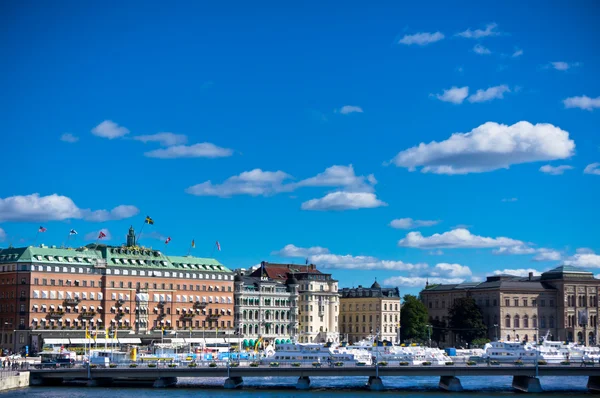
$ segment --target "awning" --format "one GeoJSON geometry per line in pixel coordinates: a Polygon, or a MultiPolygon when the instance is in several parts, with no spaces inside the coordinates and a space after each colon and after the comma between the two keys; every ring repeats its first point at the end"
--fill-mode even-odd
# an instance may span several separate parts
{"type": "Polygon", "coordinates": [[[119,343],[126,344],[141,344],[141,339],[139,338],[119,338],[119,343]]]}
{"type": "Polygon", "coordinates": [[[70,342],[68,338],[46,338],[48,339],[44,339],[44,343],[47,344],[53,344],[51,345],[58,344],[70,344],[70,342]]]}
{"type": "Polygon", "coordinates": [[[53,310],[55,309],[55,305],[50,305],[50,309],[53,310]]]}
{"type": "Polygon", "coordinates": [[[114,343],[116,344],[118,343],[118,339],[115,339],[97,338],[96,343],[99,344],[103,344],[105,343],[110,344],[114,343]]]}
{"type": "Polygon", "coordinates": [[[113,306],[112,308],[111,306],[111,310],[115,311],[116,309],[117,308],[113,306]]]}
{"type": "Polygon", "coordinates": [[[33,308],[37,309],[38,308],[40,307],[36,304],[32,306],[34,307],[33,308]]]}
{"type": "Polygon", "coordinates": [[[189,339],[180,338],[172,338],[170,339],[172,343],[183,343],[186,342],[184,341],[189,339]]]}
{"type": "Polygon", "coordinates": [[[71,344],[89,344],[94,342],[95,341],[91,338],[87,339],[88,338],[71,338],[70,340],[71,344]]]}
{"type": "Polygon", "coordinates": [[[97,309],[98,307],[98,310],[102,310],[104,308],[102,306],[98,305],[97,309]]]}
{"type": "Polygon", "coordinates": [[[200,343],[204,342],[204,339],[200,338],[184,338],[185,342],[190,343],[200,343]]]}
{"type": "Polygon", "coordinates": [[[33,322],[39,322],[38,318],[33,318],[33,322]]]}
{"type": "Polygon", "coordinates": [[[65,308],[61,305],[59,305],[58,308],[59,310],[63,310],[65,308]]]}
{"type": "Polygon", "coordinates": [[[130,311],[130,307],[125,307],[126,311],[130,311]]]}
{"type": "Polygon", "coordinates": [[[98,323],[102,323],[103,322],[102,319],[98,319],[97,321],[98,323]]]}

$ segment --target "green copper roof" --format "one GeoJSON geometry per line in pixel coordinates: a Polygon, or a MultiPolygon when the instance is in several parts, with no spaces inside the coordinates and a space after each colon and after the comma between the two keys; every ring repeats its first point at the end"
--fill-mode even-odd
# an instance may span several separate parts
{"type": "Polygon", "coordinates": [[[582,268],[569,265],[562,265],[560,266],[545,272],[544,274],[551,273],[577,273],[590,274],[592,273],[582,268]]]}

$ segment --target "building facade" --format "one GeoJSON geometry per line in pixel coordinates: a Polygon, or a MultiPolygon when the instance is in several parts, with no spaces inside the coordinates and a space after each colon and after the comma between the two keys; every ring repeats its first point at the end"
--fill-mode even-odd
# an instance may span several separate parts
{"type": "Polygon", "coordinates": [[[331,275],[320,272],[314,264],[301,265],[293,264],[278,264],[262,262],[260,267],[253,272],[250,276],[259,277],[266,277],[284,282],[292,275],[298,282],[298,314],[299,318],[297,340],[304,343],[317,342],[339,342],[338,320],[339,312],[338,281],[333,279],[331,275]]]}
{"type": "Polygon", "coordinates": [[[251,346],[254,341],[261,339],[268,343],[277,343],[281,341],[294,340],[298,333],[298,281],[291,275],[283,282],[267,277],[250,277],[238,274],[234,278],[234,301],[235,305],[234,324],[237,333],[244,337],[244,346],[251,346]]]}
{"type": "Polygon", "coordinates": [[[339,329],[342,336],[345,341],[352,343],[365,339],[371,336],[375,337],[379,340],[384,340],[399,343],[400,313],[401,308],[400,297],[400,292],[398,288],[383,288],[375,281],[369,289],[360,285],[356,288],[344,288],[340,290],[340,302],[339,329]]]}
{"type": "MultiPolygon", "coordinates": [[[[455,285],[439,285],[428,287],[421,292],[421,298],[427,308],[430,320],[440,322],[442,328],[448,326],[449,309],[458,297],[473,297],[482,313],[484,322],[488,329],[488,338],[492,340],[499,339],[510,341],[535,341],[547,335],[553,339],[578,342],[589,345],[597,343],[598,325],[597,321],[598,307],[598,294],[600,294],[600,280],[594,278],[593,273],[571,266],[561,266],[535,277],[531,272],[527,277],[507,275],[498,275],[487,277],[486,281],[479,283],[467,283],[455,285]]],[[[448,329],[440,342],[441,346],[461,345],[457,335],[448,329]]]]}
{"type": "Polygon", "coordinates": [[[164,330],[184,330],[190,332],[233,329],[233,272],[215,260],[188,256],[167,256],[159,251],[137,246],[134,232],[131,227],[125,246],[90,245],[76,249],[41,246],[3,249],[0,253],[0,321],[2,325],[1,347],[17,351],[27,346],[34,351],[41,349],[45,338],[84,338],[86,326],[90,332],[103,336],[106,330],[117,331],[121,330],[146,339],[151,339],[153,333],[159,334],[164,330]]]}

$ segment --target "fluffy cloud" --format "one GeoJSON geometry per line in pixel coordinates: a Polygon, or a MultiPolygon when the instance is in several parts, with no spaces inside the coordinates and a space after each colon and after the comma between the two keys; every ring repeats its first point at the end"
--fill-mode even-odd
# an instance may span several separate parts
{"type": "Polygon", "coordinates": [[[438,220],[414,220],[411,218],[402,218],[400,219],[395,219],[390,222],[390,226],[397,229],[413,229],[421,227],[427,227],[436,225],[441,222],[438,220]]]}
{"type": "Polygon", "coordinates": [[[400,44],[411,45],[415,44],[420,46],[424,46],[428,44],[436,42],[442,40],[445,36],[440,31],[432,33],[426,32],[418,33],[411,35],[405,35],[399,42],[400,44]]]}
{"type": "Polygon", "coordinates": [[[488,122],[466,133],[455,133],[447,140],[440,142],[434,141],[428,144],[422,143],[418,146],[410,148],[399,153],[392,161],[395,165],[414,171],[417,167],[422,166],[421,172],[440,174],[462,174],[486,172],[508,167],[514,164],[561,159],[567,158],[573,155],[575,146],[574,141],[569,139],[569,133],[551,124],[532,124],[525,121],[521,121],[510,126],[492,122],[488,122]]]}
{"type": "Polygon", "coordinates": [[[85,240],[90,241],[94,241],[98,240],[98,242],[107,241],[112,239],[112,235],[108,229],[103,228],[97,231],[93,231],[89,233],[87,233],[84,237],[85,240]],[[103,232],[106,236],[101,239],[98,239],[100,232],[103,232]]]}
{"type": "Polygon", "coordinates": [[[340,107],[339,113],[343,114],[344,115],[352,113],[363,113],[363,109],[360,107],[358,106],[346,105],[341,108],[340,107]]]}
{"type": "Polygon", "coordinates": [[[468,97],[468,101],[472,103],[477,103],[490,101],[494,99],[504,99],[504,93],[510,92],[509,86],[504,85],[500,85],[498,86],[490,87],[485,90],[480,89],[474,94],[468,97]]]}
{"type": "Polygon", "coordinates": [[[495,238],[478,236],[471,234],[467,229],[455,229],[441,234],[437,233],[427,237],[423,236],[420,232],[409,232],[406,236],[397,243],[402,247],[408,247],[424,249],[445,248],[483,248],[504,247],[524,245],[522,241],[512,239],[505,237],[499,237],[495,238]]]}
{"type": "Polygon", "coordinates": [[[511,275],[523,277],[527,277],[531,271],[535,276],[540,276],[540,272],[534,269],[529,268],[527,269],[510,269],[496,270],[492,273],[495,275],[511,275]]]}
{"type": "Polygon", "coordinates": [[[176,134],[168,132],[163,132],[150,135],[144,135],[133,137],[134,140],[140,141],[144,143],[152,142],[156,142],[163,146],[170,146],[186,144],[187,142],[187,136],[182,134],[176,134]]]}
{"type": "Polygon", "coordinates": [[[585,110],[591,111],[595,108],[600,108],[600,97],[593,98],[583,95],[584,96],[579,96],[566,98],[563,102],[565,108],[579,108],[585,110]]]}
{"type": "Polygon", "coordinates": [[[272,255],[283,257],[297,257],[306,258],[312,255],[326,254],[330,252],[327,248],[319,247],[320,246],[306,248],[298,247],[292,244],[288,244],[283,248],[281,250],[272,252],[272,255]]]}
{"type": "Polygon", "coordinates": [[[431,273],[432,276],[447,276],[453,278],[463,278],[471,276],[472,272],[468,266],[465,266],[458,264],[440,263],[436,265],[431,273]]]}
{"type": "Polygon", "coordinates": [[[117,124],[110,120],[105,120],[91,130],[92,134],[101,137],[111,139],[118,138],[129,134],[129,130],[126,128],[117,124]]]}
{"type": "Polygon", "coordinates": [[[435,97],[442,101],[457,104],[461,104],[468,95],[469,90],[468,86],[462,87],[458,87],[454,86],[449,89],[445,90],[444,89],[442,94],[435,94],[435,97]]]}
{"type": "Polygon", "coordinates": [[[215,158],[232,156],[233,150],[226,148],[219,147],[211,143],[205,143],[207,142],[186,146],[188,145],[176,145],[161,149],[152,150],[143,154],[147,157],[164,159],[183,158],[215,158]]]}
{"type": "Polygon", "coordinates": [[[526,245],[520,245],[516,246],[501,247],[497,249],[492,251],[493,254],[498,255],[528,255],[535,254],[533,261],[541,262],[544,261],[559,261],[562,256],[560,252],[553,249],[545,248],[533,248],[526,245]]]}
{"type": "Polygon", "coordinates": [[[466,38],[477,39],[490,36],[495,36],[500,35],[500,32],[496,31],[497,25],[496,23],[487,24],[484,30],[478,29],[474,30],[468,29],[462,32],[456,34],[456,36],[466,38]]]}
{"type": "Polygon", "coordinates": [[[60,140],[64,142],[73,143],[79,141],[79,138],[76,136],[70,133],[65,133],[61,135],[60,140]]]}
{"type": "Polygon", "coordinates": [[[600,175],[600,163],[594,163],[587,165],[584,171],[585,174],[600,175]]]}
{"type": "Polygon", "coordinates": [[[0,198],[0,221],[7,221],[26,222],[62,220],[71,219],[84,219],[88,221],[101,221],[116,220],[131,217],[139,213],[139,210],[134,206],[120,205],[111,210],[99,210],[81,209],[68,197],[55,194],[46,196],[41,196],[37,193],[24,196],[15,196],[4,198],[0,198]]]}
{"type": "Polygon", "coordinates": [[[313,177],[301,181],[296,184],[290,184],[290,189],[294,189],[300,187],[342,187],[347,191],[356,191],[369,192],[373,191],[373,187],[377,182],[374,175],[362,176],[358,176],[356,175],[352,165],[347,166],[339,165],[335,165],[328,168],[322,173],[320,173],[313,177]]]}
{"type": "Polygon", "coordinates": [[[566,62],[559,61],[557,62],[550,62],[549,68],[550,67],[560,71],[566,71],[572,68],[572,67],[576,67],[580,65],[579,63],[572,63],[570,64],[566,62]]]}
{"type": "Polygon", "coordinates": [[[481,55],[487,55],[491,54],[491,51],[487,48],[480,44],[476,44],[473,48],[473,51],[478,54],[481,55]]]}
{"type": "Polygon", "coordinates": [[[519,245],[516,246],[501,247],[492,251],[496,255],[521,255],[532,254],[536,253],[536,249],[523,245],[519,245]]]}
{"type": "Polygon", "coordinates": [[[5,231],[1,228],[0,229],[0,242],[2,242],[6,239],[7,235],[5,231]]]}
{"type": "Polygon", "coordinates": [[[524,53],[522,49],[517,49],[512,55],[513,59],[514,58],[520,57],[524,53]]]}
{"type": "Polygon", "coordinates": [[[187,193],[198,196],[207,196],[230,197],[236,195],[265,196],[273,195],[283,190],[283,181],[292,177],[283,171],[278,171],[272,172],[259,169],[243,172],[239,175],[230,177],[221,184],[213,184],[209,181],[186,188],[187,193]]]}
{"type": "Polygon", "coordinates": [[[384,202],[378,199],[374,193],[362,192],[354,192],[338,191],[336,192],[330,193],[321,198],[316,199],[312,199],[302,203],[301,208],[304,210],[331,211],[354,210],[364,208],[374,208],[388,205],[384,202]]]}
{"type": "Polygon", "coordinates": [[[536,251],[537,252],[536,256],[534,256],[533,260],[536,261],[540,262],[545,261],[560,261],[562,257],[561,253],[558,251],[551,249],[543,248],[541,248],[536,251]]]}
{"type": "Polygon", "coordinates": [[[544,173],[552,175],[560,175],[564,174],[564,171],[573,169],[573,167],[568,165],[553,166],[549,165],[545,165],[539,168],[539,170],[544,173]]]}
{"type": "Polygon", "coordinates": [[[447,278],[433,277],[429,278],[423,277],[416,277],[396,276],[385,279],[382,283],[385,286],[396,286],[410,288],[416,288],[414,287],[424,288],[427,282],[430,284],[459,284],[465,281],[463,278],[447,278]]]}
{"type": "Polygon", "coordinates": [[[600,268],[600,255],[594,253],[587,250],[583,252],[578,252],[578,253],[570,257],[563,262],[567,265],[589,268],[600,268]]]}

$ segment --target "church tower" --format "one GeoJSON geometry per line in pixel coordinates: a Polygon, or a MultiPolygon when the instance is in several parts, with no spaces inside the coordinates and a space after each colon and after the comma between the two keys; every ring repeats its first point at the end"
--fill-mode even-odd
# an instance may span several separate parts
{"type": "Polygon", "coordinates": [[[131,225],[127,236],[127,247],[131,247],[136,246],[136,239],[134,230],[132,226],[131,225]]]}

